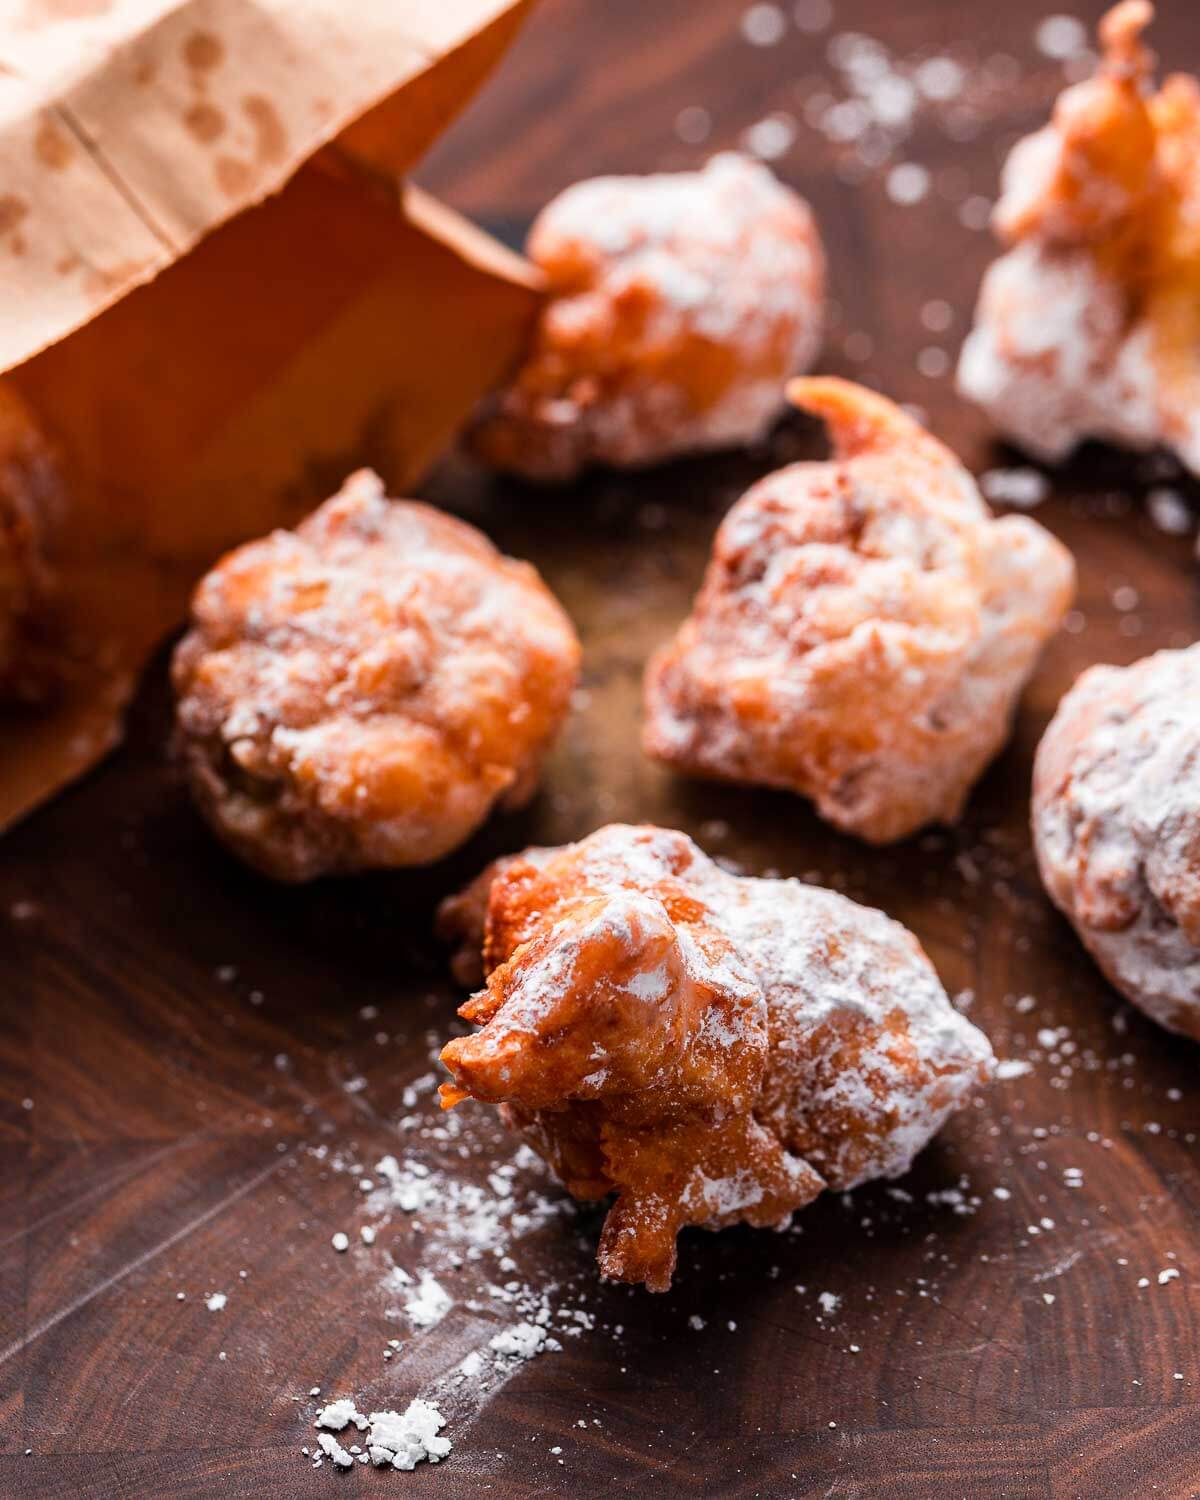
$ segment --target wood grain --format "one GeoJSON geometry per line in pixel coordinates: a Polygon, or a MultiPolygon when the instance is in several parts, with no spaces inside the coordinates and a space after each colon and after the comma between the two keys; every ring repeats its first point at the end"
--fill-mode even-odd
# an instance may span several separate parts
{"type": "MultiPolygon", "coordinates": [[[[1056,641],[1026,699],[1011,746],[978,788],[963,826],[875,852],[836,836],[792,798],[675,780],[636,752],[639,676],[646,655],[685,611],[718,519],[749,481],[784,459],[823,452],[817,429],[795,418],[760,452],[698,460],[639,477],[594,477],[564,492],[537,493],[448,462],[426,491],[541,567],[576,619],[586,646],[586,694],[531,811],[499,822],[436,871],[277,890],[233,864],[198,825],[166,760],[165,652],[147,676],[121,753],[0,845],[0,1496],[318,1496],[334,1491],[523,1496],[1018,1497],[1097,1500],[1200,1495],[1200,1249],[1195,1050],[1121,1006],[1039,891],[1026,828],[1031,753],[1057,699],[1083,665],[1192,641],[1200,625],[1190,541],[1156,531],[1143,510],[1155,466],[1096,448],[1057,475],[1040,515],[1080,560],[1080,628],[1056,641]],[[433,902],[498,850],[577,837],[613,817],[678,825],[746,869],[816,876],[910,924],[1002,1055],[1034,1063],[954,1124],[902,1184],[819,1201],[783,1236],[737,1231],[685,1239],[677,1289],[663,1299],[593,1283],[594,1213],[568,1211],[538,1237],[540,1275],[587,1300],[597,1331],[529,1364],[461,1431],[448,1463],[412,1475],[308,1468],[314,1385],[388,1405],[408,1398],[460,1337],[452,1318],[385,1367],[379,1351],[394,1330],[361,1258],[331,1256],[330,1233],[353,1224],[354,1185],[313,1152],[332,1143],[365,1161],[395,1147],[406,1085],[421,1074],[457,1000],[428,931],[433,902]],[[1122,584],[1139,591],[1133,611],[1113,605],[1122,584]],[[203,1306],[211,1289],[230,1292],[221,1314],[203,1306]]],[[[754,49],[739,37],[740,2],[545,0],[494,83],[425,166],[422,181],[511,238],[558,187],[596,171],[690,166],[774,109],[802,118],[806,96],[829,84],[828,35],[860,30],[902,55],[952,46],[971,62],[1007,53],[1023,68],[966,141],[923,116],[905,154],[933,169],[933,192],[914,208],[890,203],[881,168],[847,182],[847,159],[804,123],[778,170],[813,199],[830,247],[836,314],[823,363],[918,405],[975,470],[1021,461],[915,359],[931,344],[956,353],[991,244],[959,219],[964,196],[993,194],[999,154],[1044,115],[1062,74],[1031,45],[1042,5],[835,0],[834,32],[754,49]],[[688,147],[674,133],[679,110],[699,104],[712,113],[711,140],[688,147]],[[948,333],[923,329],[920,309],[936,297],[954,308],[948,333]]],[[[1154,42],[1170,66],[1200,69],[1200,14],[1190,0],[1163,0],[1154,42]]],[[[499,1136],[481,1110],[463,1172],[479,1175],[499,1136]]]]}

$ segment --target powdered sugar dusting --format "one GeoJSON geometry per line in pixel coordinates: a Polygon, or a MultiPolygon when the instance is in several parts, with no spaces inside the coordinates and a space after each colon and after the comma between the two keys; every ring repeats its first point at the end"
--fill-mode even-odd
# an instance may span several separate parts
{"type": "Polygon", "coordinates": [[[1095,667],[1084,673],[1063,701],[1039,748],[1035,771],[1033,825],[1039,865],[1046,887],[1111,980],[1128,998],[1167,1027],[1200,1038],[1200,897],[1197,893],[1196,851],[1200,844],[1200,645],[1182,651],[1161,651],[1126,668],[1095,667]]]}
{"type": "Polygon", "coordinates": [[[1053,462],[1064,458],[1086,437],[1095,436],[1143,451],[1159,438],[1158,379],[1150,355],[1150,335],[1144,326],[1128,330],[1124,294],[1116,282],[1102,273],[1087,252],[1023,243],[994,262],[984,277],[974,328],[963,347],[957,378],[962,393],[986,408],[998,425],[1036,456],[1053,462]]]}
{"type": "Polygon", "coordinates": [[[222,837],[242,856],[277,879],[304,880],[328,872],[429,863],[466,839],[499,801],[514,807],[531,797],[549,744],[567,711],[580,651],[569,620],[531,567],[500,555],[480,531],[425,504],[387,500],[379,476],[361,470],[294,531],[278,531],[229,553],[200,583],[193,601],[193,624],[173,658],[178,743],[198,804],[222,837]]]}
{"type": "MultiPolygon", "coordinates": [[[[390,1410],[372,1411],[368,1416],[358,1411],[354,1401],[348,1398],[339,1398],[319,1410],[314,1424],[318,1429],[317,1443],[323,1455],[341,1469],[352,1468],[355,1461],[410,1471],[423,1461],[436,1464],[451,1452],[452,1442],[439,1434],[447,1422],[435,1405],[415,1397],[403,1413],[390,1410]],[[348,1448],[329,1434],[344,1431],[351,1425],[365,1434],[362,1444],[354,1443],[348,1448]]],[[[316,1458],[313,1467],[320,1467],[321,1459],[316,1458]]]]}
{"type": "MultiPolygon", "coordinates": [[[[1140,39],[1153,7],[1128,3],[1115,7],[1100,25],[1104,52],[1094,75],[1060,95],[1050,123],[1018,143],[1006,161],[994,223],[1009,248],[984,277],[973,330],[962,350],[958,386],[984,407],[1005,433],[1042,458],[1061,459],[1085,438],[1095,437],[1143,450],[1162,442],[1200,473],[1200,356],[1197,352],[1195,223],[1200,202],[1200,97],[1191,78],[1171,77],[1155,93],[1152,57],[1140,39]]],[[[1038,26],[1038,47],[1049,56],[1090,65],[1082,24],[1071,16],[1049,16],[1038,26]]]]}
{"type": "MultiPolygon", "coordinates": [[[[485,415],[475,435],[476,447],[489,462],[540,479],[565,479],[591,463],[638,467],[680,453],[748,442],[760,437],[781,409],[783,380],[812,361],[820,341],[825,258],[808,205],[757,162],[736,153],[718,153],[700,172],[598,178],[575,184],[545,208],[531,231],[528,249],[556,292],[541,319],[533,353],[515,383],[485,415]]],[[[784,152],[791,127],[781,116],[756,125],[749,144],[763,158],[784,152]]]]}
{"type": "MultiPolygon", "coordinates": [[[[541,1161],[528,1147],[477,1128],[487,1123],[460,1111],[443,1116],[431,1108],[436,1075],[426,1072],[403,1091],[412,1111],[396,1121],[397,1150],[371,1160],[323,1145],[310,1148],[311,1159],[358,1189],[359,1221],[349,1257],[374,1290],[383,1316],[402,1336],[381,1340],[380,1354],[387,1381],[367,1398],[340,1396],[317,1409],[314,1420],[323,1435],[335,1434],[351,1461],[405,1469],[444,1458],[498,1391],[531,1359],[553,1354],[597,1324],[586,1307],[591,1285],[581,1277],[579,1287],[548,1281],[539,1269],[542,1240],[575,1211],[569,1199],[549,1179],[541,1161]],[[482,1169],[468,1178],[462,1171],[465,1157],[482,1169]],[[349,1428],[366,1435],[356,1444],[345,1435],[349,1428]]],[[[323,1444],[316,1461],[343,1465],[323,1444]]]]}
{"type": "Polygon", "coordinates": [[[829,822],[878,844],[900,838],[931,821],[955,822],[974,781],[1006,739],[1015,701],[1071,602],[1074,567],[1063,546],[1026,516],[991,517],[971,476],[947,449],[888,401],[847,381],[796,381],[797,400],[830,419],[836,444],[850,450],[830,464],[792,464],[754,484],[723,520],[693,613],[646,668],[644,743],[650,755],[687,772],[789,789],[812,799],[829,822]]]}
{"type": "Polygon", "coordinates": [[[453,1305],[453,1300],[435,1278],[427,1274],[422,1276],[417,1292],[404,1306],[405,1313],[414,1325],[420,1328],[430,1328],[441,1322],[453,1305]]]}
{"type": "Polygon", "coordinates": [[[773,1047],[758,1113],[793,1141],[793,1146],[835,1187],[849,1187],[872,1178],[900,1176],[993,1064],[984,1035],[951,1006],[937,977],[912,935],[882,913],[856,905],[837,893],[798,882],[728,876],[713,865],[715,883],[725,889],[713,904],[739,950],[748,955],[763,987],[771,1017],[773,1047]],[[853,1064],[840,1067],[833,1059],[852,1054],[853,1064]]]}
{"type": "MultiPolygon", "coordinates": [[[[501,1072],[485,1074],[485,1097],[517,1100],[516,1123],[555,1162],[558,1116],[521,1104],[530,1064],[512,1053],[506,995],[514,994],[523,1033],[581,1047],[592,1010],[586,1002],[566,1001],[554,982],[557,933],[572,956],[570,966],[597,970],[597,951],[579,936],[571,914],[581,902],[591,925],[607,900],[624,910],[633,900],[687,913],[674,927],[690,944],[684,970],[718,1015],[723,976],[703,966],[716,953],[739,998],[728,1038],[746,1058],[764,1018],[770,1038],[757,1096],[728,1095],[736,1110],[751,1105],[758,1136],[744,1163],[714,1172],[697,1164],[680,1192],[682,1223],[781,1222],[823,1182],[844,1189],[873,1177],[899,1175],[980,1080],[990,1075],[993,1059],[985,1037],[953,1007],[914,937],[882,914],[800,881],[735,876],[711,861],[681,833],[612,824],[572,847],[537,853],[541,884],[525,891],[536,919],[532,937],[519,927],[504,940],[514,955],[492,975],[499,985],[484,1032],[447,1048],[443,1056],[458,1080],[477,1078],[494,1044],[501,1072]],[[541,1021],[529,1012],[526,975],[540,997],[541,1021]],[[783,1163],[764,1148],[771,1136],[785,1149],[783,1163]],[[794,1172],[793,1197],[781,1185],[794,1172]]],[[[616,1178],[618,1197],[605,1236],[638,1236],[640,1190],[616,1178]]],[[[668,1100],[679,1054],[670,1046],[661,1054],[652,1080],[668,1100]]],[[[679,1005],[683,981],[678,978],[656,1024],[669,1027],[679,1005]]],[[[639,1027],[638,1047],[652,1063],[654,1032],[648,1020],[639,1027]]],[[[568,1081],[563,1073],[561,1111],[575,1098],[594,1097],[568,1081]]],[[[712,1041],[706,1022],[693,1026],[691,1048],[712,1041]]],[[[598,1097],[620,1101],[623,1084],[616,1078],[598,1097]]],[[[611,1276],[624,1262],[602,1249],[602,1262],[611,1276]]],[[[657,1268],[630,1277],[661,1285],[657,1268]]],[[[695,1150],[717,1152],[700,1130],[695,1150]]],[[[463,901],[453,910],[478,917],[478,908],[463,901]]],[[[621,1035],[613,1025],[605,1034],[615,1048],[621,1035]]],[[[619,1137],[611,1126],[606,1153],[619,1137]]],[[[551,1053],[537,1053],[549,1072],[551,1053]]]]}

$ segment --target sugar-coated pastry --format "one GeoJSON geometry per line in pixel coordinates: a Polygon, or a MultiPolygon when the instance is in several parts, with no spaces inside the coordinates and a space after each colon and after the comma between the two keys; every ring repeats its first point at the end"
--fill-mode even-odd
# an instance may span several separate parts
{"type": "Polygon", "coordinates": [[[677,1232],[686,1225],[779,1227],[824,1188],[847,1189],[872,1178],[898,1176],[994,1066],[987,1039],[953,1008],[916,937],[881,913],[799,881],[740,877],[724,872],[681,832],[611,824],[576,844],[501,861],[443,911],[442,934],[483,952],[487,983],[459,1012],[482,1030],[447,1043],[441,1055],[455,1082],[441,1086],[446,1108],[468,1097],[500,1105],[503,1118],[547,1160],[574,1196],[588,1201],[616,1194],[602,1233],[598,1259],[604,1276],[665,1290],[672,1280],[677,1232]]]}
{"type": "Polygon", "coordinates": [[[1125,668],[1098,666],[1087,670],[1065,696],[1037,751],[1033,794],[1033,834],[1044,886],[1113,985],[1160,1024],[1200,1041],[1200,644],[1184,650],[1163,650],[1125,668]]]}
{"type": "Polygon", "coordinates": [[[1163,443],[1200,474],[1200,88],[1194,78],[1174,74],[1155,93],[1152,81],[1153,58],[1139,40],[1154,11],[1148,0],[1123,0],[1101,23],[1102,56],[1095,77],[1068,88],[1057,101],[1051,123],[1016,145],[1006,164],[993,224],[1010,249],[988,270],[958,372],[961,391],[982,405],[1005,434],[1042,458],[1061,459],[1085,438],[1100,438],[1142,450],[1163,443]]]}
{"type": "Polygon", "coordinates": [[[824,819],[875,844],[900,839],[926,824],[956,820],[972,786],[1008,737],[1013,706],[1073,597],[1074,570],[1070,555],[1048,532],[1024,515],[994,519],[970,474],[940,442],[887,399],[842,380],[812,378],[791,383],[791,399],[827,420],[835,449],[834,462],[793,464],[757,482],[731,510],[717,533],[706,578],[689,618],[646,670],[644,743],[649,755],[689,773],[792,790],[812,799],[824,819]]]}
{"type": "Polygon", "coordinates": [[[47,558],[47,537],[61,507],[61,478],[56,455],[27,404],[7,382],[0,382],[0,704],[37,704],[52,696],[64,672],[53,623],[54,591],[52,571],[47,558]]]}
{"type": "Polygon", "coordinates": [[[530,234],[527,253],[546,275],[549,295],[529,358],[509,388],[489,405],[474,435],[475,450],[491,465],[539,480],[565,480],[590,465],[643,466],[687,452],[748,443],[760,437],[780,412],[782,380],[809,365],[820,344],[825,261],[817,229],[808,205],[761,165],[734,153],[722,153],[697,172],[600,178],[575,184],[543,209],[530,234]]]}
{"type": "Polygon", "coordinates": [[[198,805],[222,839],[251,864],[280,880],[301,881],[326,873],[421,864],[437,859],[467,839],[495,805],[518,807],[533,795],[546,751],[565,717],[578,670],[579,646],[570,622],[532,566],[503,557],[478,530],[425,504],[388,500],[379,477],[363,470],[294,531],[279,531],[228,554],[198,585],[190,630],[176,650],[177,742],[198,805]]]}

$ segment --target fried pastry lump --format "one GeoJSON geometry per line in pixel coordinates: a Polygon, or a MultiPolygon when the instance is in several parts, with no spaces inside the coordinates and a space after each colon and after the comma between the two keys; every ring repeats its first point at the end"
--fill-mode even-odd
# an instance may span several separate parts
{"type": "Polygon", "coordinates": [[[202,580],[194,595],[191,627],[173,658],[178,745],[198,806],[221,838],[250,864],[282,881],[303,881],[322,874],[432,862],[463,842],[496,806],[518,807],[533,795],[545,753],[565,717],[578,670],[579,646],[570,622],[531,566],[503,557],[475,528],[423,504],[388,500],[378,477],[363,470],[294,531],[279,531],[230,553],[202,580]]]}
{"type": "Polygon", "coordinates": [[[488,982],[459,1012],[483,1029],[447,1044],[441,1055],[455,1082],[441,1086],[444,1108],[469,1097],[500,1105],[503,1119],[543,1156],[575,1197],[590,1201],[616,1194],[601,1236],[599,1262],[604,1276],[667,1290],[676,1263],[675,1235],[686,1225],[780,1227],[824,1188],[847,1189],[872,1178],[898,1176],[994,1066],[987,1039],[953,1009],[918,941],[898,923],[830,891],[789,880],[739,878],[720,869],[681,832],[611,824],[576,844],[501,861],[443,910],[443,935],[483,949],[488,982]],[[485,930],[478,929],[483,893],[487,898],[485,930]]]}
{"type": "Polygon", "coordinates": [[[721,153],[699,172],[600,178],[575,184],[545,208],[533,226],[526,249],[548,280],[549,297],[536,331],[532,352],[510,388],[486,410],[473,438],[477,453],[493,466],[542,481],[566,480],[590,465],[645,466],[678,454],[751,442],[762,436],[779,413],[782,380],[809,365],[819,349],[825,259],[809,206],[764,167],[734,153],[721,153]]]}
{"type": "Polygon", "coordinates": [[[987,271],[973,329],[964,347],[959,370],[959,389],[984,407],[1004,433],[1040,457],[1057,461],[1089,436],[1144,450],[1162,442],[1194,472],[1200,473],[1200,87],[1192,77],[1173,75],[1154,93],[1151,56],[1139,36],[1154,14],[1148,0],[1124,0],[1101,22],[1102,57],[1095,77],[1065,90],[1057,102],[1051,123],[1017,145],[1006,164],[993,224],[1009,250],[987,271]]]}
{"type": "Polygon", "coordinates": [[[1098,665],[1085,672],[1065,697],[1038,747],[1033,795],[1033,838],[1044,885],[1112,984],[1134,1004],[1169,1029],[1200,1040],[1200,644],[1184,650],[1158,652],[1125,668],[1098,665]]]}
{"type": "Polygon", "coordinates": [[[0,704],[39,704],[52,696],[65,670],[54,626],[54,589],[52,571],[47,558],[48,535],[61,505],[61,483],[57,458],[29,408],[10,385],[0,381],[0,704]]]}
{"type": "Polygon", "coordinates": [[[652,659],[646,673],[644,744],[649,755],[689,773],[792,790],[811,799],[827,821],[874,844],[897,840],[930,822],[956,820],[975,781],[1006,740],[1016,699],[1073,597],[1073,563],[1063,547],[1027,516],[993,518],[969,473],[943,445],[886,399],[840,379],[795,380],[788,390],[795,403],[824,417],[831,430],[835,461],[792,464],[757,483],[734,506],[718,531],[703,587],[676,638],[652,659]]]}

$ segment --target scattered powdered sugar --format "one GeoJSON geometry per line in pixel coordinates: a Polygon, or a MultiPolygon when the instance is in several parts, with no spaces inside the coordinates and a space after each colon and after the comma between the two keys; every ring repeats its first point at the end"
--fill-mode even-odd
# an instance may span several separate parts
{"type": "Polygon", "coordinates": [[[453,1299],[435,1278],[427,1274],[422,1277],[415,1295],[405,1303],[405,1312],[414,1325],[420,1328],[430,1328],[441,1322],[453,1305],[453,1299]]]}
{"type": "Polygon", "coordinates": [[[223,1310],[227,1303],[227,1294],[220,1292],[211,1292],[206,1298],[205,1305],[210,1312],[217,1312],[223,1310]]]}
{"type": "MultiPolygon", "coordinates": [[[[372,1462],[404,1469],[452,1455],[466,1450],[469,1427],[492,1395],[534,1359],[588,1333],[597,1320],[579,1304],[592,1293],[591,1268],[580,1263],[581,1292],[568,1290],[575,1283],[547,1276],[536,1257],[537,1224],[557,1246],[564,1240],[559,1212],[575,1215],[531,1152],[502,1137],[490,1111],[455,1111],[441,1117],[430,1108],[429,1087],[421,1086],[419,1111],[395,1123],[396,1146],[387,1158],[357,1157],[346,1143],[311,1148],[308,1157],[341,1180],[378,1236],[369,1253],[356,1247],[351,1265],[379,1283],[382,1303],[399,1302],[429,1275],[452,1291],[455,1304],[435,1331],[417,1330],[397,1363],[385,1366],[389,1386],[368,1388],[369,1399],[335,1399],[316,1410],[315,1463],[341,1471],[372,1462]],[[443,1192],[474,1215],[480,1203],[459,1176],[464,1160],[491,1205],[464,1240],[453,1213],[443,1213],[443,1192]]],[[[1010,1190],[987,1177],[973,1189],[964,1176],[950,1188],[894,1187],[841,1197],[865,1237],[873,1237],[875,1224],[910,1218],[930,1240],[930,1254],[915,1274],[883,1288],[834,1280],[810,1295],[817,1331],[849,1358],[863,1354],[882,1289],[889,1298],[940,1300],[954,1262],[953,1240],[939,1238],[930,1210],[956,1217],[973,1213],[1012,1214],[1020,1250],[1032,1260],[1025,1272],[1028,1302],[1049,1308],[1065,1278],[1090,1256],[1093,1240],[1055,1244],[1056,1234],[1074,1228],[1079,1208],[1085,1233],[1090,1204],[1080,1201],[1083,1167],[1053,1164],[1044,1179],[1049,1192],[1061,1181],[1058,1203],[1027,1199],[1030,1178],[1023,1173],[1010,1190]]],[[[1015,990],[1004,1002],[1014,1016],[1034,1016],[1027,1039],[1081,1065],[1096,1066],[1053,1012],[1050,993],[1034,999],[1015,990]]],[[[680,1316],[680,1334],[703,1335],[687,1348],[704,1355],[727,1335],[741,1339],[754,1314],[747,1309],[734,1320],[716,1314],[680,1316]]],[[[1168,1284],[1181,1277],[1168,1256],[1159,1262],[1171,1275],[1143,1261],[1142,1290],[1161,1286],[1160,1296],[1179,1296],[1168,1284]]],[[[1042,1153],[1057,1126],[1023,1129],[1022,1152],[1042,1153]]],[[[347,1205],[335,1208],[355,1238],[363,1226],[347,1205]]],[[[986,840],[971,852],[987,879],[986,840]]],[[[1113,1144],[1090,1134],[1098,1149],[1113,1144]]],[[[363,1327],[361,1302],[356,1302],[356,1322],[363,1327]]],[[[800,1220],[791,1233],[806,1233],[800,1220]]]]}
{"type": "Polygon", "coordinates": [[[915,362],[918,373],[929,379],[940,379],[948,373],[952,364],[950,356],[944,349],[936,346],[927,346],[919,351],[915,362]]]}
{"type": "Polygon", "coordinates": [[[347,1425],[352,1422],[361,1430],[365,1430],[368,1420],[358,1412],[353,1401],[347,1398],[340,1398],[328,1404],[317,1413],[314,1426],[336,1432],[344,1430],[347,1425]]]}
{"type": "Polygon", "coordinates": [[[1050,494],[1050,482],[1039,470],[1028,467],[990,469],[984,472],[979,479],[980,487],[988,500],[995,504],[1007,504],[1022,509],[1031,509],[1042,503],[1050,494]]]}
{"type": "MultiPolygon", "coordinates": [[[[381,1158],[374,1171],[384,1181],[368,1193],[364,1207],[374,1216],[378,1239],[395,1213],[420,1215],[425,1249],[434,1251],[449,1270],[492,1260],[502,1263],[512,1246],[570,1210],[570,1201],[563,1196],[547,1196],[536,1189],[517,1192],[517,1176],[541,1168],[533,1153],[521,1147],[514,1156],[497,1164],[482,1184],[454,1175],[454,1167],[435,1167],[413,1155],[381,1158]]],[[[421,1300],[439,1300],[447,1293],[430,1271],[418,1272],[421,1300]]],[[[457,1116],[451,1115],[433,1128],[452,1140],[458,1135],[457,1116]]],[[[410,1284],[414,1278],[397,1266],[391,1267],[392,1284],[410,1284]]]]}
{"type": "Polygon", "coordinates": [[[1182,495],[1177,491],[1167,487],[1156,487],[1147,494],[1146,503],[1148,513],[1154,525],[1165,534],[1180,536],[1189,534],[1195,525],[1191,509],[1182,495]]]}
{"type": "MultiPolygon", "coordinates": [[[[915,203],[925,196],[934,183],[930,169],[904,159],[928,121],[954,142],[974,139],[1020,71],[1016,59],[1000,54],[983,57],[966,41],[934,52],[924,48],[906,57],[893,52],[881,39],[852,30],[831,35],[824,52],[833,77],[811,72],[801,81],[801,119],[829,143],[840,174],[849,182],[859,182],[899,160],[900,179],[884,178],[889,195],[898,203],[915,203]]],[[[802,0],[794,16],[798,31],[823,31],[834,17],[826,0],[802,0]]],[[[939,172],[939,192],[955,203],[969,192],[969,179],[960,167],[939,172]]]]}
{"type": "Polygon", "coordinates": [[[562,1217],[574,1213],[570,1199],[552,1183],[539,1157],[498,1130],[492,1115],[459,1111],[442,1114],[432,1107],[437,1075],[429,1071],[401,1091],[405,1104],[415,1110],[396,1121],[397,1150],[364,1162],[344,1147],[312,1146],[308,1153],[321,1167],[355,1185],[362,1222],[357,1225],[355,1265],[375,1286],[380,1305],[382,1367],[388,1371],[389,1387],[369,1390],[371,1399],[340,1397],[315,1412],[320,1451],[313,1462],[347,1468],[345,1460],[409,1470],[422,1461],[436,1462],[452,1451],[444,1427],[463,1433],[493,1396],[533,1358],[560,1351],[567,1340],[582,1337],[597,1324],[582,1304],[593,1292],[591,1275],[580,1275],[577,1291],[541,1272],[542,1242],[562,1217]],[[412,1329],[405,1341],[384,1336],[388,1320],[400,1319],[412,1329]],[[350,1426],[365,1434],[360,1445],[348,1443],[344,1432],[350,1426]],[[464,1157],[474,1163],[470,1178],[463,1173],[464,1157]],[[399,1381],[406,1407],[393,1394],[399,1381]]]}
{"type": "Polygon", "coordinates": [[[886,190],[889,197],[896,204],[907,206],[920,202],[928,193],[931,180],[929,170],[918,163],[906,162],[894,166],[888,174],[886,181],[886,190]]]}
{"type": "Polygon", "coordinates": [[[689,145],[701,145],[708,139],[712,130],[712,117],[710,112],[701,106],[688,106],[678,112],[675,121],[675,133],[682,142],[689,145]]]}
{"type": "Polygon", "coordinates": [[[518,1360],[528,1360],[540,1352],[546,1341],[546,1332],[543,1327],[525,1322],[519,1322],[504,1330],[489,1340],[489,1347],[498,1354],[518,1360]]]}
{"type": "Polygon", "coordinates": [[[1026,1075],[1032,1072],[1032,1064],[1022,1059],[1003,1059],[998,1062],[995,1075],[998,1081],[1009,1081],[1026,1075]]]}
{"type": "Polygon", "coordinates": [[[835,18],[831,0],[795,0],[792,13],[794,22],[798,30],[806,34],[816,34],[829,28],[835,18]]]}
{"type": "Polygon", "coordinates": [[[780,42],[787,33],[787,20],[780,6],[772,3],[755,3],[744,12],[741,19],[741,32],[744,39],[753,46],[770,47],[780,42]]]}
{"type": "Polygon", "coordinates": [[[1076,16],[1065,14],[1053,14],[1042,19],[1035,28],[1034,43],[1040,53],[1053,60],[1064,61],[1088,51],[1088,38],[1085,26],[1076,16]]]}
{"type": "MultiPolygon", "coordinates": [[[[348,1469],[354,1466],[354,1456],[341,1445],[333,1436],[326,1432],[320,1432],[317,1437],[318,1444],[325,1456],[331,1460],[335,1466],[348,1469]]],[[[315,1460],[314,1465],[319,1464],[320,1460],[315,1460]]]]}
{"type": "Polygon", "coordinates": [[[742,138],[742,144],[748,152],[764,161],[771,161],[784,157],[794,144],[797,133],[797,123],[794,117],[784,112],[776,112],[757,122],[746,130],[742,138]]]}

